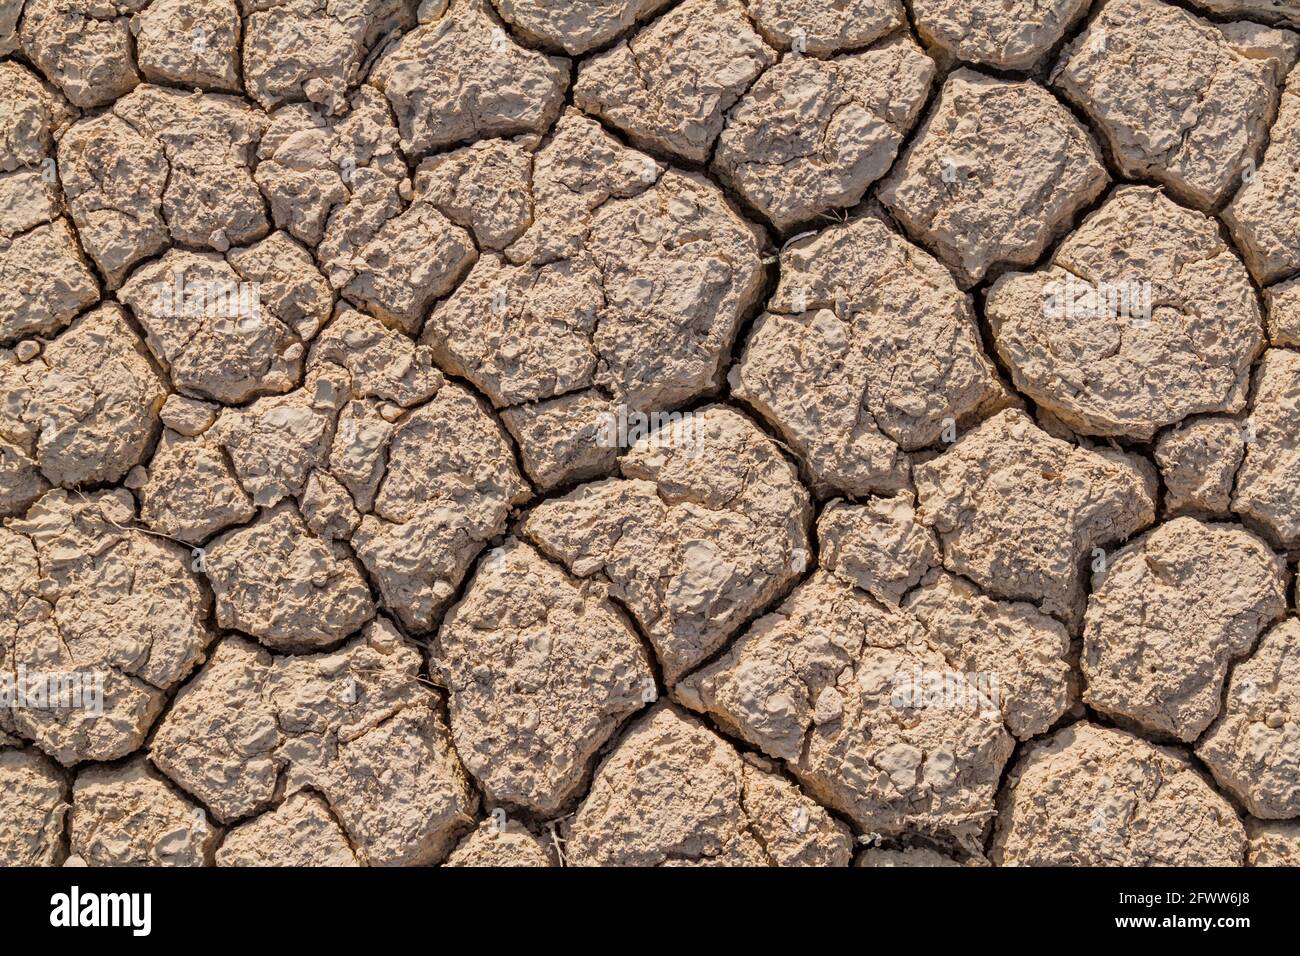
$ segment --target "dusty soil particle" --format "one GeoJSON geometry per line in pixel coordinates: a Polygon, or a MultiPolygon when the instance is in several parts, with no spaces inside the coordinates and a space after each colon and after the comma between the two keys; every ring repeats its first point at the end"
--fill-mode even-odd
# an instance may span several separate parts
{"type": "Polygon", "coordinates": [[[851,858],[852,838],[847,828],[759,759],[745,757],[695,719],[663,703],[635,723],[598,769],[589,793],[573,819],[566,824],[566,857],[571,866],[847,866],[851,858]]]}
{"type": "Polygon", "coordinates": [[[992,364],[983,352],[971,305],[941,264],[889,229],[881,219],[867,215],[790,243],[781,254],[781,283],[751,332],[740,360],[730,373],[731,390],[769,420],[808,466],[819,495],[836,491],[852,495],[887,494],[910,488],[910,452],[956,436],[958,426],[996,409],[1005,393],[992,364]]]}
{"type": "Polygon", "coordinates": [[[63,845],[67,814],[70,808],[67,780],[55,764],[38,752],[0,747],[0,866],[59,866],[66,855],[63,845]]]}
{"type": "Polygon", "coordinates": [[[1240,866],[1245,858],[1246,834],[1234,808],[1213,790],[1181,750],[1153,745],[1126,732],[1079,722],[1031,745],[1013,768],[1001,796],[998,821],[990,856],[998,866],[1212,866],[1240,866]]]}
{"type": "Polygon", "coordinates": [[[1300,623],[1294,616],[1264,634],[1251,658],[1236,665],[1228,682],[1223,712],[1196,745],[1196,752],[1210,768],[1218,782],[1240,800],[1252,815],[1265,819],[1285,819],[1300,816],[1300,790],[1295,786],[1300,766],[1300,623]]]}
{"type": "Polygon", "coordinates": [[[1238,526],[1201,523],[1185,516],[1167,523],[1109,557],[1106,571],[1095,574],[1083,632],[1082,670],[1088,682],[1083,700],[1097,709],[1159,736],[1170,735],[1184,742],[1195,741],[1221,710],[1223,684],[1231,661],[1250,652],[1260,634],[1286,613],[1287,567],[1262,541],[1238,526]]]}
{"type": "Polygon", "coordinates": [[[964,289],[978,283],[996,264],[1027,265],[1036,261],[1051,242],[1069,225],[1072,216],[1099,195],[1109,180],[1098,149],[1086,129],[1048,92],[1033,82],[1007,82],[964,68],[949,75],[937,101],[877,195],[912,236],[949,266],[964,289]]]}
{"type": "Polygon", "coordinates": [[[1244,267],[1221,238],[1215,220],[1175,204],[1156,189],[1134,186],[1119,189],[1057,248],[1047,269],[1032,274],[1014,273],[1001,277],[988,292],[987,313],[999,353],[1010,369],[1015,385],[1078,433],[1148,439],[1160,428],[1199,412],[1240,412],[1245,403],[1250,365],[1262,347],[1262,320],[1258,300],[1244,267]]]}
{"type": "Polygon", "coordinates": [[[765,69],[779,58],[754,29],[740,0],[687,0],[612,48],[582,61],[573,89],[576,106],[622,129],[638,146],[704,163],[725,123],[725,114],[765,69]]]}
{"type": "Polygon", "coordinates": [[[962,438],[942,456],[915,468],[921,522],[934,529],[941,541],[946,569],[969,578],[993,596],[1034,602],[1075,631],[1084,612],[1083,576],[1086,563],[1096,559],[1095,549],[1123,539],[1154,522],[1156,470],[1143,459],[1110,450],[1089,450],[1046,435],[1022,412],[1007,409],[962,438]]]}
{"type": "Polygon", "coordinates": [[[612,595],[629,610],[655,648],[669,685],[724,644],[756,612],[778,596],[804,571],[809,556],[807,531],[812,517],[810,502],[791,465],[772,442],[745,417],[725,406],[709,406],[640,441],[619,463],[623,477],[585,485],[563,497],[542,502],[531,511],[524,525],[524,535],[581,579],[594,577],[609,583],[612,595]]]}
{"type": "Polygon", "coordinates": [[[137,756],[122,766],[92,765],[79,772],[73,789],[70,825],[71,852],[90,866],[211,866],[220,831],[210,823],[203,809],[178,793],[144,756],[137,756]]]}
{"type": "Polygon", "coordinates": [[[638,636],[598,582],[577,580],[526,544],[512,539],[486,556],[462,601],[448,612],[439,631],[436,668],[449,694],[450,723],[458,754],[482,788],[487,802],[512,804],[542,815],[554,814],[582,785],[593,759],[624,718],[657,697],[653,669],[638,636]]]}
{"type": "Polygon", "coordinates": [[[355,867],[359,864],[345,834],[324,800],[318,795],[309,791],[300,791],[291,795],[275,808],[228,831],[215,855],[215,865],[226,867],[304,866],[333,867],[355,867]]]}
{"type": "Polygon", "coordinates": [[[1211,209],[1230,196],[1240,183],[1246,161],[1256,161],[1278,104],[1278,61],[1253,48],[1250,31],[1230,36],[1216,26],[1178,7],[1155,0],[1109,0],[1086,29],[1063,52],[1053,72],[1052,83],[1091,118],[1124,177],[1157,180],[1182,201],[1201,209],[1211,209]],[[1167,79],[1153,84],[1153,76],[1167,79]]]}

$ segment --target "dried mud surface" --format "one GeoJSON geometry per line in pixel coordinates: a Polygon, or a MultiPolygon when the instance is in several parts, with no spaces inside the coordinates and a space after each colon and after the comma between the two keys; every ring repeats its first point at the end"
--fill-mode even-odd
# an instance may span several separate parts
{"type": "Polygon", "coordinates": [[[9,0],[0,3],[0,866],[1300,866],[1300,6],[1270,0],[362,0],[341,7],[308,0],[9,0]]]}

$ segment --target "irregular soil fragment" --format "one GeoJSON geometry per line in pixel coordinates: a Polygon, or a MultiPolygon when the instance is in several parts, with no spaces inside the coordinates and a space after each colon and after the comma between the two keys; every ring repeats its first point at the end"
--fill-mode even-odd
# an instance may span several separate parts
{"type": "Polygon", "coordinates": [[[934,529],[941,541],[946,569],[969,578],[993,596],[1032,601],[1074,630],[1082,618],[1084,607],[1083,577],[1085,561],[1097,559],[1094,549],[1125,538],[1154,521],[1155,469],[1117,451],[1085,449],[1046,435],[1022,412],[1008,409],[987,421],[938,458],[915,468],[921,522],[934,529]]]}
{"type": "Polygon", "coordinates": [[[1032,744],[1012,769],[999,802],[999,816],[990,855],[996,866],[1240,866],[1245,858],[1246,834],[1234,808],[1207,783],[1182,751],[1153,745],[1126,732],[1080,722],[1032,744]]]}
{"type": "Polygon", "coordinates": [[[1170,515],[1187,512],[1228,516],[1234,481],[1245,451],[1245,435],[1249,426],[1231,418],[1212,416],[1188,419],[1178,426],[1162,433],[1153,451],[1165,488],[1164,511],[1170,515]]]}
{"type": "Polygon", "coordinates": [[[306,866],[331,867],[355,867],[359,864],[346,836],[324,800],[310,791],[300,791],[290,796],[276,808],[230,830],[215,855],[216,865],[225,867],[306,866]]]}
{"type": "Polygon", "coordinates": [[[938,47],[953,58],[1006,70],[1030,70],[1042,59],[1088,10],[1091,0],[1031,0],[1010,4],[1000,0],[914,0],[913,11],[918,33],[927,44],[938,47]]]}
{"type": "Polygon", "coordinates": [[[48,684],[52,676],[59,681],[60,695],[43,706],[18,707],[12,711],[13,727],[65,766],[84,760],[112,761],[139,749],[172,690],[200,663],[213,636],[207,625],[211,599],[191,570],[190,550],[134,528],[134,502],[129,491],[118,489],[85,496],[55,489],[33,504],[22,520],[12,519],[0,539],[10,540],[12,566],[5,590],[14,595],[15,629],[5,638],[9,668],[25,667],[29,677],[48,684]]]}
{"type": "Polygon", "coordinates": [[[1300,149],[1300,70],[1293,70],[1282,95],[1276,120],[1268,131],[1269,144],[1258,170],[1253,170],[1222,214],[1255,279],[1264,285],[1300,272],[1300,173],[1295,158],[1300,149]]]}
{"type": "Polygon", "coordinates": [[[514,540],[488,553],[463,599],[446,616],[439,632],[436,668],[449,695],[450,722],[458,753],[491,804],[506,802],[545,815],[554,813],[581,787],[593,759],[624,718],[658,697],[653,672],[641,640],[598,582],[576,580],[525,543],[514,540]]]}
{"type": "Polygon", "coordinates": [[[938,100],[877,194],[910,234],[949,266],[964,289],[979,282],[994,265],[1031,265],[1067,226],[1072,216],[1099,195],[1109,179],[1090,133],[1049,93],[1033,82],[1007,82],[964,68],[948,76],[938,100]]]}
{"type": "Polygon", "coordinates": [[[701,163],[708,161],[711,148],[725,124],[725,114],[763,71],[777,61],[777,55],[753,29],[740,0],[687,0],[619,44],[582,62],[574,86],[574,101],[581,110],[601,118],[627,133],[636,145],[701,163]]]}
{"type": "Polygon", "coordinates": [[[1255,369],[1250,412],[1247,422],[1245,458],[1237,476],[1236,492],[1232,506],[1234,511],[1256,522],[1285,548],[1300,547],[1300,451],[1295,436],[1300,433],[1300,353],[1286,349],[1270,349],[1255,369]]]}
{"type": "Polygon", "coordinates": [[[957,426],[995,409],[1004,393],[994,368],[983,351],[971,306],[942,265],[889,229],[881,219],[868,215],[791,242],[781,254],[781,280],[764,316],[753,327],[743,353],[729,378],[734,394],[755,407],[806,462],[818,493],[886,494],[909,488],[910,452],[956,436],[957,426]]]}
{"type": "Polygon", "coordinates": [[[454,867],[555,867],[551,851],[525,827],[516,821],[507,820],[503,827],[496,818],[488,818],[449,855],[446,865],[454,867]]]}
{"type": "Polygon", "coordinates": [[[519,46],[506,32],[486,0],[454,0],[439,13],[407,34],[377,62],[369,82],[384,93],[399,121],[403,151],[411,158],[457,143],[486,137],[545,132],[562,109],[570,72],[567,58],[549,57],[519,46]]]}
{"type": "Polygon", "coordinates": [[[66,855],[62,844],[69,810],[68,785],[61,771],[47,758],[35,751],[0,748],[0,867],[35,866],[59,866],[66,855]]]}
{"type": "Polygon", "coordinates": [[[664,704],[636,722],[601,765],[586,799],[566,828],[566,859],[573,866],[810,866],[846,866],[850,862],[852,839],[848,829],[760,760],[739,755],[732,746],[695,720],[664,704]]]}
{"type": "Polygon", "coordinates": [[[524,535],[582,579],[594,576],[609,583],[612,596],[629,610],[653,645],[669,685],[719,647],[755,613],[783,592],[806,567],[811,506],[794,470],[774,444],[743,416],[723,406],[709,406],[639,442],[621,461],[622,478],[593,483],[534,507],[524,524],[524,535]]]}
{"type": "Polygon", "coordinates": [[[1149,439],[1156,430],[1198,412],[1241,411],[1247,395],[1249,367],[1262,345],[1262,321],[1257,297],[1239,260],[1222,240],[1215,220],[1175,204],[1156,189],[1122,187],[1057,248],[1049,267],[1037,273],[1014,273],[1001,277],[988,293],[987,312],[999,353],[1010,369],[1015,385],[1078,433],[1149,439]]]}
{"type": "Polygon", "coordinates": [[[711,165],[716,174],[781,230],[788,230],[830,209],[854,206],[870,184],[886,173],[924,105],[934,71],[933,63],[911,39],[895,37],[869,50],[825,60],[803,57],[789,58],[767,70],[730,111],[711,165]]]}
{"type": "Polygon", "coordinates": [[[1300,816],[1300,790],[1295,782],[1300,778],[1300,620],[1292,617],[1265,634],[1250,658],[1236,665],[1228,682],[1222,715],[1197,743],[1196,752],[1210,768],[1218,782],[1240,800],[1253,815],[1264,819],[1285,819],[1300,816]]]}
{"type": "Polygon", "coordinates": [[[636,23],[649,17],[667,4],[670,0],[573,0],[560,4],[542,0],[497,0],[495,5],[502,18],[524,38],[562,49],[570,55],[577,55],[607,43],[636,23]]]}
{"type": "Polygon", "coordinates": [[[180,692],[150,745],[151,760],[176,783],[203,801],[219,822],[232,821],[269,808],[273,800],[309,789],[322,795],[346,833],[360,863],[372,865],[421,865],[440,861],[459,834],[470,827],[477,803],[438,712],[439,696],[418,681],[421,655],[381,618],[350,644],[329,654],[277,657],[235,636],[217,646],[208,665],[180,692]]]}
{"type": "Polygon", "coordinates": [[[1084,698],[1091,706],[1122,721],[1129,721],[1156,735],[1170,735],[1184,742],[1195,741],[1220,711],[1223,684],[1231,661],[1250,652],[1260,634],[1286,613],[1286,566],[1262,541],[1238,526],[1202,523],[1190,518],[1177,518],[1110,556],[1104,573],[1095,574],[1084,626],[1082,668],[1088,683],[1084,698]]]}
{"type": "Polygon", "coordinates": [[[73,791],[70,831],[72,853],[90,866],[211,866],[220,831],[212,826],[202,808],[180,795],[142,755],[119,767],[93,765],[79,772],[73,791]]]}
{"type": "Polygon", "coordinates": [[[1131,179],[1156,179],[1182,201],[1205,211],[1218,204],[1240,184],[1245,162],[1256,160],[1278,103],[1278,63],[1225,34],[1216,25],[1160,0],[1108,0],[1086,29],[1063,52],[1052,74],[1052,83],[1089,116],[1106,141],[1121,174],[1131,179]]]}

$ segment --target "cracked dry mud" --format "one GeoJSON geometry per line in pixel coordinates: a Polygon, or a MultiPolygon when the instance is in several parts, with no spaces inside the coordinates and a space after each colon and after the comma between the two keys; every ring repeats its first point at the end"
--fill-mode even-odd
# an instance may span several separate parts
{"type": "Polygon", "coordinates": [[[1300,10],[1291,0],[358,0],[0,0],[0,866],[783,866],[1300,865],[1300,10]]]}

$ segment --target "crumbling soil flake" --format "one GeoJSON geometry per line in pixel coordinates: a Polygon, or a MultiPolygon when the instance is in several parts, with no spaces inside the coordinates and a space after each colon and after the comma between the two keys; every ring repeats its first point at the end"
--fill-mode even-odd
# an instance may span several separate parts
{"type": "Polygon", "coordinates": [[[1245,437],[1250,425],[1228,417],[1208,416],[1189,419],[1161,434],[1153,450],[1165,488],[1164,509],[1167,514],[1200,513],[1228,516],[1234,482],[1245,451],[1245,437]]]}

